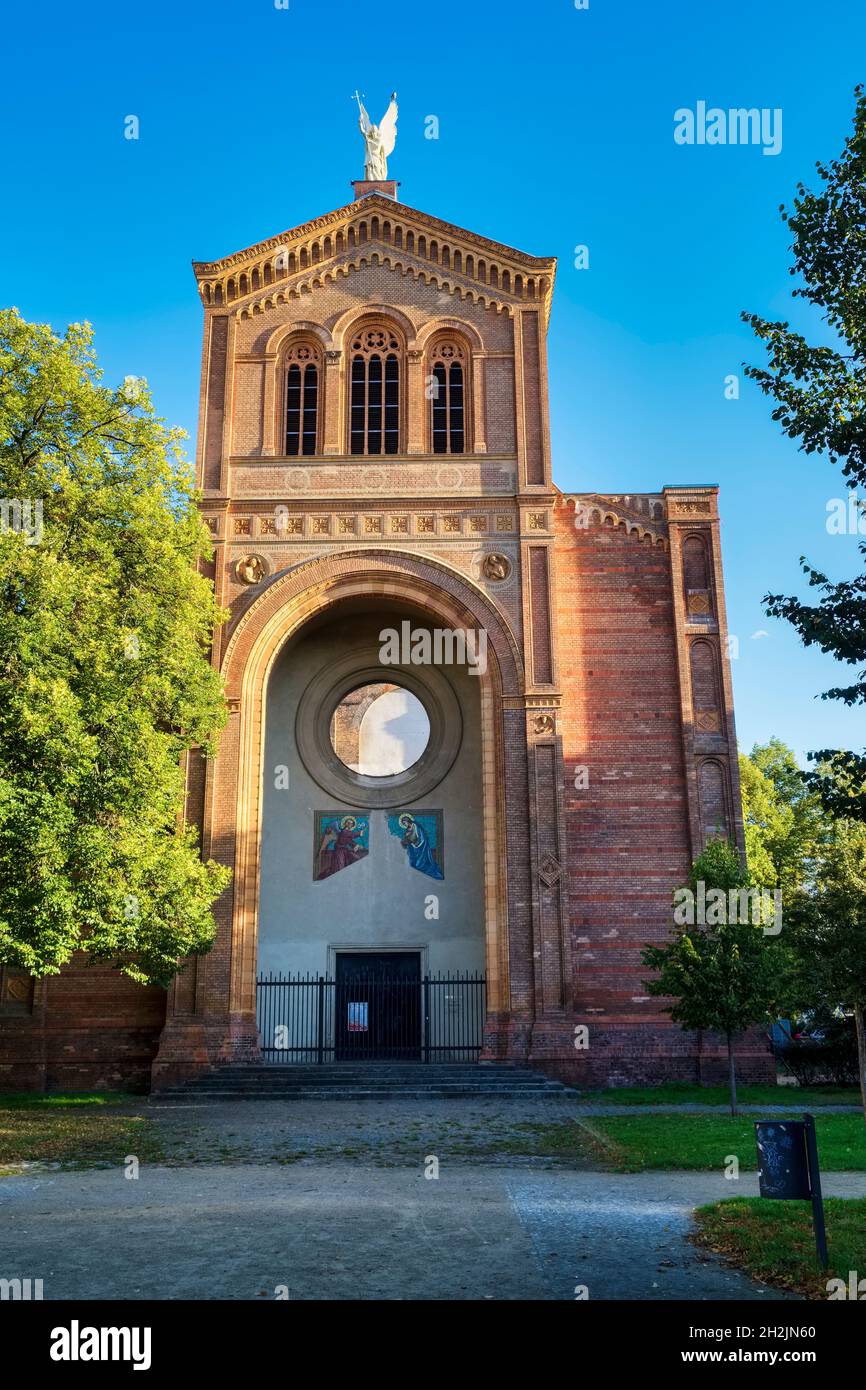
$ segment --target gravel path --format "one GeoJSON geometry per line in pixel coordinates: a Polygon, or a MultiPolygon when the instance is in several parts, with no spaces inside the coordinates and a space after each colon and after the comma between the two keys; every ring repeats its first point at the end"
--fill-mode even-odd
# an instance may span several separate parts
{"type": "MultiPolygon", "coordinates": [[[[366,1164],[225,1165],[188,1168],[143,1165],[138,1180],[127,1180],[120,1169],[30,1174],[0,1181],[3,1277],[43,1278],[45,1299],[272,1299],[282,1293],[292,1299],[572,1300],[583,1286],[591,1299],[775,1300],[785,1296],[750,1280],[687,1241],[693,1205],[731,1194],[734,1185],[715,1175],[672,1173],[620,1175],[562,1170],[541,1171],[450,1163],[445,1159],[436,1178],[427,1179],[423,1162],[387,1169],[366,1164]]],[[[827,1175],[828,1193],[866,1193],[866,1176],[827,1175]]],[[[735,1186],[744,1196],[755,1190],[754,1179],[745,1177],[735,1186]]]]}
{"type": "MultiPolygon", "coordinates": [[[[75,1171],[35,1167],[0,1180],[0,1278],[42,1278],[45,1299],[273,1299],[571,1300],[584,1287],[590,1299],[774,1300],[786,1296],[760,1285],[689,1242],[694,1206],[722,1198],[758,1192],[754,1173],[727,1182],[722,1173],[660,1172],[621,1174],[599,1171],[596,1153],[573,1142],[580,1132],[576,1103],[549,1096],[516,1100],[243,1102],[183,1108],[150,1102],[130,1109],[155,1121],[164,1160],[140,1163],[138,1178],[128,1178],[122,1163],[75,1171]]],[[[866,1173],[825,1174],[826,1195],[866,1196],[866,1173]]],[[[622,1113],[622,1107],[580,1107],[579,1114],[622,1113]]]]}
{"type": "MultiPolygon", "coordinates": [[[[144,1112],[158,1123],[163,1147],[169,1160],[206,1162],[233,1158],[243,1162],[327,1162],[360,1159],[386,1166],[415,1162],[432,1153],[458,1160],[515,1163],[515,1150],[531,1153],[534,1127],[573,1124],[578,1112],[573,1100],[547,1096],[504,1100],[493,1097],[418,1100],[248,1101],[191,1106],[159,1105],[158,1099],[148,1103],[144,1112]]],[[[586,1159],[570,1153],[569,1166],[598,1166],[588,1149],[586,1159]]]]}

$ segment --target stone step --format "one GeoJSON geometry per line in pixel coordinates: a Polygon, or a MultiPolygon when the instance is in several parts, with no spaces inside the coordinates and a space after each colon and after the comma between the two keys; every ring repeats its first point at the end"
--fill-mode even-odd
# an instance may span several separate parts
{"type": "Polygon", "coordinates": [[[322,1072],[387,1072],[428,1072],[435,1068],[436,1072],[476,1072],[485,1076],[512,1076],[517,1073],[526,1076],[538,1076],[539,1072],[534,1072],[517,1062],[443,1062],[435,1061],[425,1062],[418,1058],[363,1058],[359,1057],[343,1062],[247,1062],[232,1066],[225,1066],[219,1070],[242,1073],[249,1077],[258,1072],[308,1072],[313,1067],[322,1072]]]}
{"type": "MultiPolygon", "coordinates": [[[[487,1086],[476,1083],[407,1083],[400,1085],[367,1082],[319,1084],[309,1082],[253,1088],[233,1086],[186,1087],[180,1088],[183,1094],[209,1095],[214,1093],[244,1095],[263,1098],[271,1094],[313,1090],[318,1092],[359,1090],[379,1090],[398,1094],[410,1091],[421,1093],[428,1090],[469,1092],[480,1091],[490,1094],[508,1094],[515,1089],[519,1089],[524,1093],[534,1091],[540,1093],[564,1092],[565,1088],[532,1084],[510,1086],[487,1086]]],[[[175,1088],[167,1088],[159,1094],[166,1094],[175,1088]]]]}
{"type": "Polygon", "coordinates": [[[187,1088],[175,1092],[168,1089],[155,1093],[163,1096],[168,1094],[191,1095],[206,1097],[213,1095],[228,1096],[246,1096],[256,1099],[266,1099],[271,1095],[299,1094],[313,1091],[324,1094],[342,1092],[354,1092],[359,1094],[364,1091],[386,1092],[393,1095],[420,1094],[436,1092],[442,1094],[462,1094],[481,1093],[506,1097],[518,1089],[522,1095],[533,1093],[540,1095],[558,1094],[565,1095],[570,1093],[555,1087],[519,1086],[508,1088],[452,1084],[448,1085],[402,1086],[359,1084],[351,1086],[317,1086],[313,1084],[270,1088],[256,1091],[237,1088],[227,1088],[213,1087],[205,1089],[187,1088]]]}
{"type": "MultiPolygon", "coordinates": [[[[311,1069],[312,1075],[287,1074],[271,1077],[266,1076],[244,1077],[207,1077],[196,1083],[201,1086],[216,1085],[224,1086],[230,1084],[245,1088],[290,1083],[308,1084],[314,1076],[316,1085],[362,1083],[367,1082],[380,1085],[388,1083],[399,1084],[420,1084],[463,1081],[474,1084],[481,1080],[476,1076],[404,1076],[385,1073],[375,1077],[365,1074],[342,1076],[316,1075],[317,1069],[311,1069]]],[[[546,1079],[533,1077],[519,1078],[485,1078],[482,1084],[507,1086],[520,1082],[524,1084],[545,1084],[546,1079]]]]}
{"type": "Polygon", "coordinates": [[[558,1081],[514,1064],[508,1065],[388,1063],[291,1065],[281,1064],[225,1067],[196,1079],[165,1088],[151,1097],[156,1104],[197,1104],[232,1100],[303,1099],[409,1099],[492,1096],[500,1098],[549,1095],[574,1096],[578,1094],[558,1081]]]}
{"type": "Polygon", "coordinates": [[[561,1098],[578,1098],[578,1093],[565,1088],[560,1090],[517,1086],[507,1090],[476,1087],[375,1088],[357,1086],[320,1088],[304,1087],[258,1093],[234,1090],[187,1091],[173,1092],[168,1090],[154,1093],[150,1103],[157,1105],[203,1105],[225,1101],[246,1102],[279,1100],[284,1101],[313,1099],[330,1100],[356,1100],[454,1099],[488,1097],[503,1099],[534,1097],[554,1094],[561,1098]]]}
{"type": "Polygon", "coordinates": [[[433,1073],[447,1075],[497,1075],[508,1076],[524,1074],[537,1075],[532,1072],[522,1073],[516,1069],[508,1070],[490,1069],[473,1064],[463,1066],[432,1063],[400,1065],[385,1063],[376,1063],[361,1065],[337,1063],[281,1065],[277,1064],[251,1067],[241,1066],[219,1069],[243,1076],[262,1076],[276,1074],[291,1074],[354,1075],[361,1074],[380,1075],[393,1074],[398,1075],[429,1074],[433,1073]]]}
{"type": "Polygon", "coordinates": [[[369,1080],[375,1083],[384,1081],[411,1082],[468,1080],[492,1084],[513,1084],[517,1082],[547,1082],[553,1079],[542,1074],[533,1072],[487,1073],[475,1068],[464,1071],[435,1067],[400,1072],[385,1068],[370,1068],[365,1070],[337,1069],[332,1070],[312,1066],[307,1068],[277,1069],[249,1074],[244,1069],[227,1068],[207,1073],[199,1078],[195,1078],[195,1084],[232,1081],[244,1085],[290,1080],[325,1082],[348,1082],[369,1080]]]}
{"type": "Polygon", "coordinates": [[[410,1085],[418,1086],[450,1084],[483,1085],[490,1087],[509,1087],[516,1084],[527,1086],[561,1085],[544,1077],[484,1078],[457,1075],[445,1076],[433,1075],[403,1076],[384,1074],[375,1077],[368,1074],[341,1076],[317,1075],[314,1068],[306,1075],[261,1076],[250,1078],[231,1076],[219,1076],[207,1077],[192,1083],[200,1088],[216,1087],[220,1089],[232,1088],[257,1090],[292,1085],[315,1085],[317,1089],[331,1086],[371,1085],[375,1087],[410,1085]]]}
{"type": "Polygon", "coordinates": [[[244,1066],[224,1067],[202,1075],[201,1080],[211,1079],[218,1076],[234,1076],[244,1080],[289,1075],[326,1077],[388,1076],[405,1077],[422,1076],[445,1077],[464,1076],[481,1077],[487,1080],[501,1078],[507,1080],[530,1077],[536,1079],[546,1079],[539,1073],[523,1069],[504,1069],[481,1067],[476,1065],[458,1066],[431,1064],[397,1066],[385,1063],[365,1065],[338,1064],[248,1067],[244,1066]]]}

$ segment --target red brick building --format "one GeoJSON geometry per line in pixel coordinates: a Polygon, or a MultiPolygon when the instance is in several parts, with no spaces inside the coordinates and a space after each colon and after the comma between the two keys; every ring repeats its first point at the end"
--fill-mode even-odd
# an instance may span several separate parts
{"type": "MultiPolygon", "coordinates": [[[[107,969],[75,966],[43,984],[4,980],[0,1000],[0,1086],[158,1085],[218,1064],[259,1058],[256,981],[263,970],[330,976],[344,956],[417,957],[420,972],[475,972],[487,980],[482,1059],[523,1061],[591,1085],[716,1076],[719,1041],[681,1032],[646,994],[640,947],[668,934],[672,896],[709,833],[742,834],[715,486],[663,486],[651,495],[565,494],[555,485],[550,454],[546,346],[556,262],[517,251],[399,203],[394,183],[362,184],[350,205],[194,270],[205,313],[197,465],[215,551],[213,582],[232,619],[217,635],[214,657],[224,675],[230,715],[216,760],[188,759],[189,817],[201,826],[204,853],[233,866],[233,885],[217,906],[219,933],[211,954],[189,962],[169,992],[139,988],[107,969]],[[342,701],[360,721],[382,680],[420,702],[430,727],[424,753],[400,773],[368,775],[343,761],[329,732],[342,701]],[[486,668],[410,662],[377,669],[380,631],[407,623],[413,631],[485,634],[486,668]],[[437,827],[439,878],[415,870],[393,825],[437,827]],[[347,855],[339,873],[321,870],[343,822],[363,853],[347,855]]],[[[745,1075],[766,1067],[759,1042],[745,1047],[745,1075]]]]}

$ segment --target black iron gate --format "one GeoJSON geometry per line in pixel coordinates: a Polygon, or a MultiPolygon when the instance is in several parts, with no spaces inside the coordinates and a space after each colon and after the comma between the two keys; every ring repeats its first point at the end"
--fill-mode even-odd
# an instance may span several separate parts
{"type": "Polygon", "coordinates": [[[372,969],[332,980],[323,976],[270,974],[257,979],[257,1021],[263,1060],[273,1063],[323,1063],[337,1061],[369,1061],[476,1062],[481,1050],[485,1008],[485,978],[470,974],[414,976],[382,973],[372,969]]]}
{"type": "Polygon", "coordinates": [[[337,952],[334,1016],[336,1060],[343,1061],[362,1057],[366,1060],[419,1060],[422,1041],[420,952],[337,952]]]}

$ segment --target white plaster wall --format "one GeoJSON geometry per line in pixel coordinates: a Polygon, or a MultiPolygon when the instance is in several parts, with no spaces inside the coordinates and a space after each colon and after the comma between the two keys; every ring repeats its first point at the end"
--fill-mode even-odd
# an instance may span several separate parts
{"type": "MultiPolygon", "coordinates": [[[[441,809],[444,814],[445,880],[435,880],[411,868],[398,838],[390,834],[384,810],[371,810],[370,853],[365,859],[318,883],[313,880],[314,812],[336,810],[361,811],[364,805],[337,802],[311,779],[297,753],[293,726],[299,698],[312,677],[344,648],[374,639],[393,619],[379,614],[342,619],[288,645],[275,664],[267,690],[261,856],[258,972],[327,974],[329,964],[328,947],[427,947],[422,963],[431,971],[484,971],[482,799],[479,680],[460,667],[446,668],[463,713],[463,742],[455,763],[442,782],[418,802],[407,799],[398,809],[441,809]],[[439,898],[439,921],[425,918],[425,899],[433,893],[439,898]],[[289,789],[275,787],[275,768],[289,767],[289,789]]],[[[388,678],[399,682],[399,668],[388,667],[388,678]]]]}
{"type": "Polygon", "coordinates": [[[359,769],[370,775],[381,776],[400,772],[410,767],[421,757],[428,743],[429,722],[420,701],[406,690],[394,690],[379,696],[364,714],[359,731],[359,769]]]}

